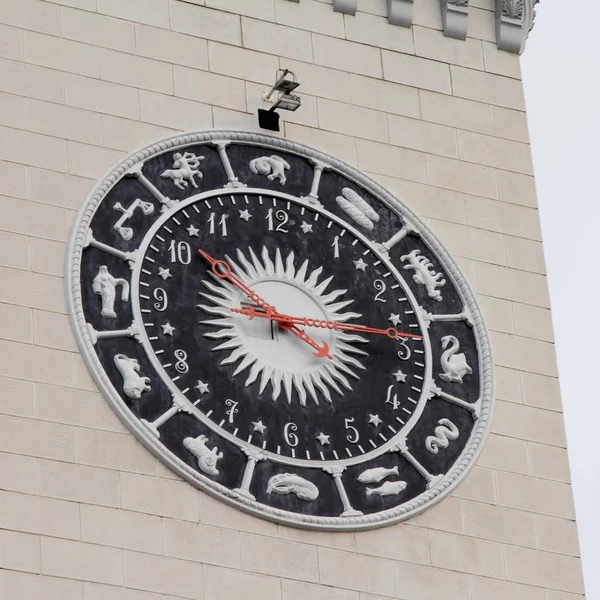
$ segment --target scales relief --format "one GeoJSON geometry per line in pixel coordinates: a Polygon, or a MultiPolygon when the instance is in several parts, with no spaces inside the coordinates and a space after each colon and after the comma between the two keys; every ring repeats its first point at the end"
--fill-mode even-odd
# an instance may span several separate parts
{"type": "Polygon", "coordinates": [[[93,192],[74,229],[70,246],[69,297],[71,319],[81,348],[105,397],[134,434],[171,468],[193,484],[252,514],[288,524],[325,529],[363,529],[411,517],[442,498],[467,473],[487,432],[492,401],[491,360],[485,327],[471,291],[447,251],[404,205],[364,175],[332,157],[288,141],[250,133],[217,131],[171,138],[123,160],[93,192]]]}

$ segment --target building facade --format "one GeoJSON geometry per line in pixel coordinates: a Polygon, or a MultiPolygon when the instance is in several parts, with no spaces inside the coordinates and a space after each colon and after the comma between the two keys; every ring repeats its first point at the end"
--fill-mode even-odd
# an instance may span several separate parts
{"type": "MultiPolygon", "coordinates": [[[[0,198],[7,210],[0,226],[0,383],[0,600],[44,598],[51,600],[228,600],[239,598],[286,600],[576,600],[584,594],[542,245],[519,62],[534,17],[532,0],[93,0],[0,0],[0,198]],[[492,347],[495,400],[467,473],[457,478],[440,500],[382,527],[363,530],[366,522],[343,501],[346,520],[321,529],[271,513],[260,516],[191,484],[166,466],[117,415],[90,374],[73,331],[73,300],[64,278],[73,264],[73,241],[87,197],[133,152],[190,131],[219,142],[215,133],[231,129],[256,141],[271,133],[276,156],[300,146],[334,164],[353,182],[362,177],[399,199],[437,237],[459,268],[480,307],[492,347]],[[258,125],[257,110],[272,107],[264,99],[282,68],[294,72],[302,105],[296,112],[281,110],[281,132],[265,132],[258,125]]],[[[124,284],[99,274],[89,292],[108,317],[124,298],[124,284]]],[[[183,197],[209,175],[183,173],[176,157],[164,185],[171,185],[171,199],[183,197]]],[[[279,156],[267,166],[252,161],[251,172],[278,186],[295,170],[279,156]]],[[[353,219],[367,231],[377,218],[345,188],[336,204],[361,208],[353,219]]],[[[216,144],[214,154],[223,161],[231,189],[244,182],[230,151],[216,144]]],[[[432,454],[442,453],[460,434],[447,427],[426,440],[432,454]]],[[[474,370],[460,362],[443,368],[442,379],[456,382],[474,370]]],[[[296,491],[301,514],[317,492],[304,483],[296,491]]],[[[122,209],[116,230],[127,241],[128,208],[122,209]]],[[[149,392],[142,364],[140,388],[126,393],[131,399],[149,392]]],[[[287,216],[272,212],[269,229],[287,226],[287,216]]],[[[284,497],[292,492],[271,477],[268,484],[284,497]]],[[[252,480],[247,466],[237,492],[252,480]]],[[[348,424],[345,432],[358,438],[359,430],[348,424]]],[[[287,428],[288,446],[299,442],[287,428]]]]}

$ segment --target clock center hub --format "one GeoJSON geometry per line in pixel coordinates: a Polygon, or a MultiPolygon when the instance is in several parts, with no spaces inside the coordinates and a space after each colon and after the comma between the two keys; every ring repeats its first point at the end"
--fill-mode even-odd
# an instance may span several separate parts
{"type": "MultiPolygon", "coordinates": [[[[290,332],[279,326],[278,322],[263,318],[256,317],[251,320],[246,315],[238,315],[236,319],[236,327],[240,336],[251,352],[270,367],[293,372],[303,372],[322,367],[323,359],[315,356],[310,348],[290,332]]],[[[293,282],[274,278],[261,278],[248,284],[261,297],[275,307],[279,313],[299,317],[318,320],[327,320],[332,319],[323,305],[307,290],[293,282]]],[[[319,345],[325,341],[332,350],[335,343],[335,333],[326,329],[302,326],[319,345]]],[[[238,306],[246,306],[247,297],[241,293],[238,299],[238,306]]]]}

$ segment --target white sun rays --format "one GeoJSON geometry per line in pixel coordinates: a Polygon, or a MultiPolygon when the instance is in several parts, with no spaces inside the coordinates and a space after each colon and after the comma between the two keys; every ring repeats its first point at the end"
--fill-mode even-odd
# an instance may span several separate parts
{"type": "MultiPolygon", "coordinates": [[[[367,343],[366,339],[356,334],[312,328],[305,328],[309,336],[329,336],[329,346],[332,359],[313,357],[311,348],[301,340],[296,338],[289,332],[281,332],[287,344],[280,344],[270,341],[261,347],[242,330],[247,325],[248,317],[230,312],[248,299],[233,284],[213,276],[213,281],[201,281],[211,293],[199,292],[203,297],[211,302],[211,306],[202,304],[197,307],[218,318],[201,322],[219,329],[215,332],[206,333],[205,337],[226,341],[214,347],[213,351],[232,351],[221,363],[223,366],[241,361],[232,375],[236,376],[249,369],[245,385],[249,386],[260,377],[259,393],[263,392],[269,382],[272,387],[272,400],[278,400],[283,388],[289,404],[293,396],[293,389],[297,392],[300,404],[306,406],[307,396],[311,397],[315,404],[319,404],[319,392],[328,402],[332,402],[330,388],[343,396],[342,387],[352,390],[348,377],[358,379],[356,370],[365,368],[353,355],[368,355],[351,343],[367,343]],[[273,359],[284,355],[287,350],[299,358],[287,366],[277,365],[273,359]]],[[[308,274],[309,261],[305,260],[296,271],[294,253],[290,252],[284,263],[279,248],[275,254],[275,262],[271,259],[268,249],[263,246],[260,259],[249,247],[250,261],[238,248],[237,262],[226,256],[227,261],[238,278],[255,290],[264,280],[289,290],[291,283],[305,299],[318,306],[323,319],[342,322],[361,317],[359,313],[342,311],[354,301],[337,301],[348,291],[339,289],[325,293],[333,277],[319,281],[324,268],[318,267],[308,274]]],[[[271,291],[271,297],[265,297],[266,301],[273,304],[283,313],[271,291]]],[[[300,313],[293,316],[317,316],[300,313]]]]}

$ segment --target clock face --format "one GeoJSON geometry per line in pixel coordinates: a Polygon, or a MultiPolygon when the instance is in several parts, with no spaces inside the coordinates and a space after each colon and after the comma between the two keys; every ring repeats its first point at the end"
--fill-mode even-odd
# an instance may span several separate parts
{"type": "Polygon", "coordinates": [[[362,529],[409,517],[441,498],[460,478],[475,458],[486,430],[492,401],[489,347],[481,317],[465,281],[443,248],[406,208],[377,185],[348,166],[308,148],[266,136],[231,132],[215,132],[170,139],[125,160],[96,188],[76,224],[71,244],[70,309],[78,340],[93,374],[110,403],[134,433],[174,470],[198,486],[244,509],[283,522],[321,528],[362,529]]]}

